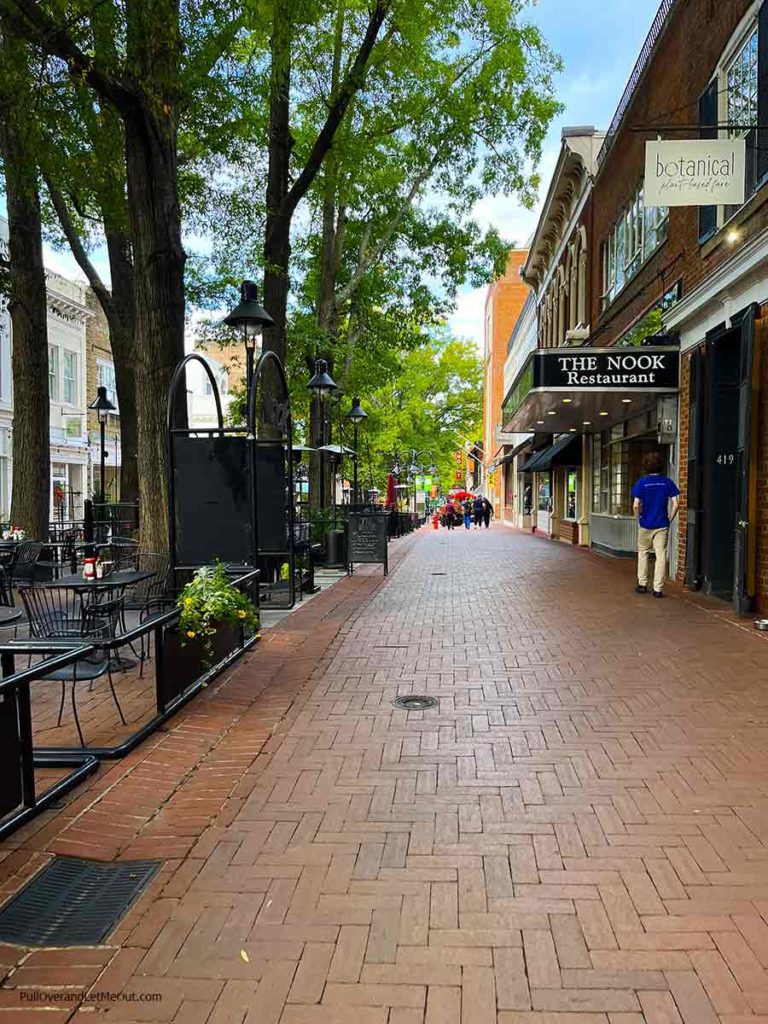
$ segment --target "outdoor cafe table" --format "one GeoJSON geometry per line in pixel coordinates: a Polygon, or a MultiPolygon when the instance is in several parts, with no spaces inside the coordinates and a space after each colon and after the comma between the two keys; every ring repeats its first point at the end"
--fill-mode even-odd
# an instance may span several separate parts
{"type": "Polygon", "coordinates": [[[148,571],[134,570],[119,570],[99,579],[86,579],[79,573],[64,575],[46,585],[50,587],[63,587],[73,590],[83,597],[88,594],[113,594],[117,597],[126,588],[151,578],[154,574],[148,571]]]}
{"type": "MultiPolygon", "coordinates": [[[[92,597],[97,603],[100,596],[119,597],[126,588],[151,578],[155,574],[149,571],[133,570],[120,570],[99,579],[86,579],[79,573],[66,575],[50,582],[47,586],[55,588],[63,587],[73,591],[78,595],[84,608],[92,597]]],[[[135,665],[134,661],[124,658],[114,658],[113,665],[117,668],[124,670],[135,665]]]]}

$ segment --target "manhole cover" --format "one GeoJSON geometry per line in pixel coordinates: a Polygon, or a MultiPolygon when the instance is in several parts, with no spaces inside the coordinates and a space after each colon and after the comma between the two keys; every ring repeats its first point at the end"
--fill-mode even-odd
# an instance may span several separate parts
{"type": "Polygon", "coordinates": [[[73,858],[56,858],[0,909],[0,941],[27,946],[66,946],[99,944],[112,930],[131,904],[144,889],[159,867],[160,861],[101,863],[73,858]]]}
{"type": "Polygon", "coordinates": [[[436,707],[438,703],[437,699],[427,696],[403,696],[395,699],[394,705],[405,710],[424,710],[432,707],[436,707]]]}

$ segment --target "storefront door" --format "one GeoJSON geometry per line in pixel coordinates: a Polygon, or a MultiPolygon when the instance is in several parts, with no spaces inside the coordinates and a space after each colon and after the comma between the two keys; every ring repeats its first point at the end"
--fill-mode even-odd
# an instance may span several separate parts
{"type": "Polygon", "coordinates": [[[753,399],[755,383],[754,309],[750,308],[727,328],[717,328],[708,335],[705,346],[691,356],[691,411],[689,441],[689,519],[688,523],[686,581],[693,586],[702,585],[706,592],[733,603],[738,612],[748,612],[754,593],[753,569],[754,563],[754,500],[751,465],[751,443],[757,406],[753,399]]]}

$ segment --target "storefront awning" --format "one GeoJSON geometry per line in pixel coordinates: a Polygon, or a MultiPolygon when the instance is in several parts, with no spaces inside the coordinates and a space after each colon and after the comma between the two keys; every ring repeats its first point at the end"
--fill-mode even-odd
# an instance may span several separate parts
{"type": "Polygon", "coordinates": [[[640,346],[636,347],[602,349],[586,347],[535,350],[531,355],[507,394],[503,407],[503,428],[504,432],[546,430],[551,433],[592,432],[654,410],[660,395],[677,393],[679,385],[679,349],[674,346],[640,346]]]}
{"type": "Polygon", "coordinates": [[[511,463],[518,454],[528,448],[533,442],[533,438],[526,438],[526,439],[514,447],[501,458],[496,461],[496,467],[511,463]]]}
{"type": "Polygon", "coordinates": [[[519,472],[546,472],[554,465],[580,466],[582,461],[582,443],[580,434],[570,434],[560,438],[548,447],[533,454],[530,459],[525,461],[519,472]]]}

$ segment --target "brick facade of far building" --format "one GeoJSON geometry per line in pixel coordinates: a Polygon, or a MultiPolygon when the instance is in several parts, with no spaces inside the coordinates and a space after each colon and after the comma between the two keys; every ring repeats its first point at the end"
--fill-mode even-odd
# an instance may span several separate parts
{"type": "Polygon", "coordinates": [[[495,517],[499,520],[503,517],[504,491],[502,474],[492,468],[504,443],[502,432],[502,404],[504,397],[504,367],[509,337],[529,293],[529,288],[522,280],[520,272],[528,256],[528,249],[514,249],[510,252],[504,275],[488,287],[485,302],[484,337],[483,421],[484,427],[482,452],[486,495],[493,505],[495,517]]]}
{"type": "MultiPolygon", "coordinates": [[[[768,375],[765,356],[760,359],[768,307],[768,130],[768,6],[743,0],[664,0],[606,137],[595,178],[590,260],[593,271],[591,295],[592,347],[638,344],[650,336],[680,338],[681,380],[677,438],[666,436],[669,472],[677,475],[682,493],[681,512],[672,540],[671,571],[682,583],[733,603],[739,612],[768,608],[768,419],[764,408],[768,375]],[[746,201],[738,207],[645,208],[642,193],[645,142],[658,134],[673,139],[746,136],[746,201]]],[[[650,413],[645,423],[626,421],[626,443],[617,436],[607,439],[629,453],[622,471],[628,482],[638,470],[643,447],[650,447],[659,424],[650,413]]]]}

